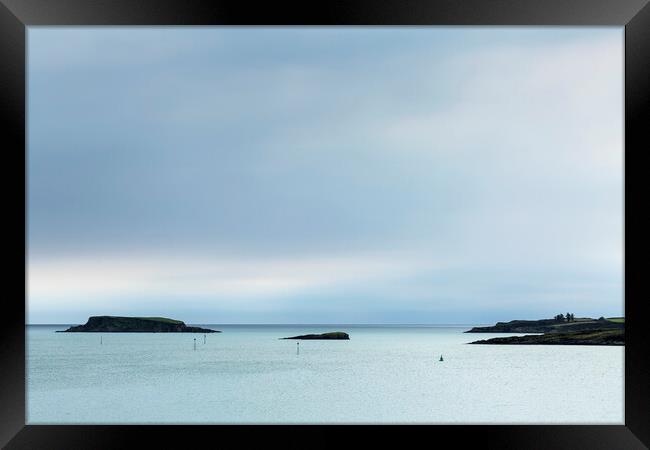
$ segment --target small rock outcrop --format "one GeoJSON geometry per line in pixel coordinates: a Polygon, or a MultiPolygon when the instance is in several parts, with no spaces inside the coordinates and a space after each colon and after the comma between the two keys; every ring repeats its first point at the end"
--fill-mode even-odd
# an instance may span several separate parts
{"type": "Polygon", "coordinates": [[[349,340],[349,334],[342,332],[327,332],[329,333],[317,334],[310,334],[291,337],[281,338],[282,339],[289,339],[312,340],[349,340]]]}
{"type": "Polygon", "coordinates": [[[88,319],[87,323],[83,325],[73,326],[61,332],[104,332],[108,333],[113,332],[175,332],[198,333],[218,333],[221,331],[196,327],[188,326],[182,321],[159,317],[131,317],[109,316],[93,316],[88,319]]]}

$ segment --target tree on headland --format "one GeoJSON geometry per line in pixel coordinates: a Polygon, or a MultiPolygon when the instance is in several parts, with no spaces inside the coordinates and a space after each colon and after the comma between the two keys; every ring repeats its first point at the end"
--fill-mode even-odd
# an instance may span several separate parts
{"type": "Polygon", "coordinates": [[[573,313],[566,313],[566,315],[562,314],[557,314],[559,315],[554,316],[554,320],[558,322],[574,322],[575,318],[573,313]]]}

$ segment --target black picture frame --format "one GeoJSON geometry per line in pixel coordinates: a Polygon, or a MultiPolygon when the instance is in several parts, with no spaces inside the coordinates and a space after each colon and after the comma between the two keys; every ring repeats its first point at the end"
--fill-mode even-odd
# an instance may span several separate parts
{"type": "Polygon", "coordinates": [[[650,7],[647,0],[367,0],[301,2],[278,1],[274,2],[171,0],[0,0],[0,110],[2,127],[5,209],[6,242],[15,244],[10,254],[26,263],[25,246],[18,244],[20,235],[26,240],[25,216],[26,152],[25,60],[26,27],[33,25],[562,25],[609,25],[625,27],[625,302],[626,328],[625,369],[625,425],[616,426],[536,425],[501,425],[479,426],[461,425],[375,426],[315,425],[293,426],[135,426],[49,426],[25,425],[25,335],[26,265],[21,275],[9,273],[6,285],[17,290],[7,290],[0,328],[0,445],[15,449],[170,447],[195,445],[199,439],[216,446],[234,438],[233,445],[248,445],[255,441],[287,447],[331,447],[346,442],[350,433],[358,434],[364,446],[382,443],[389,445],[444,445],[445,441],[461,448],[471,445],[492,448],[545,448],[633,449],[650,447],[650,399],[649,332],[643,328],[646,311],[642,267],[629,261],[642,261],[645,246],[640,244],[645,224],[638,213],[644,209],[642,156],[650,147],[647,130],[650,120],[650,7]]]}

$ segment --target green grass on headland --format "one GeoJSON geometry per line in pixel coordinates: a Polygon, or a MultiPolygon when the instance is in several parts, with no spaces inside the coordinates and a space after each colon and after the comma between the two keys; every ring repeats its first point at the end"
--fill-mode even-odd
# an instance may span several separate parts
{"type": "Polygon", "coordinates": [[[168,323],[179,324],[183,322],[181,321],[167,318],[159,317],[134,317],[134,319],[149,320],[168,323]]]}
{"type": "Polygon", "coordinates": [[[623,317],[613,317],[611,318],[607,318],[608,321],[616,323],[625,323],[625,318],[623,317]]]}

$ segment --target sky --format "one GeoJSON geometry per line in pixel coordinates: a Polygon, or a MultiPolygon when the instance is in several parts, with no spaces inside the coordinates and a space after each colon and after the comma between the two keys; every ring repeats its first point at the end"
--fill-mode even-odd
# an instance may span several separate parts
{"type": "Polygon", "coordinates": [[[29,323],[84,323],[90,315],[138,315],[171,317],[190,323],[336,323],[480,324],[515,319],[545,318],[567,312],[590,317],[623,315],[623,27],[496,27],[266,27],[28,27],[27,310],[29,323]]]}

